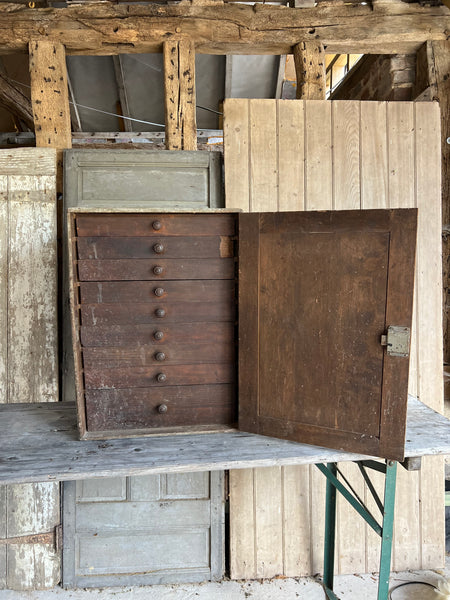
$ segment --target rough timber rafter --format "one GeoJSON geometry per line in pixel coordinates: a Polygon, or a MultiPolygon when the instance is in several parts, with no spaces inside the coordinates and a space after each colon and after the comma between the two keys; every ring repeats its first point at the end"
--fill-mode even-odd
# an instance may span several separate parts
{"type": "Polygon", "coordinates": [[[343,2],[325,3],[313,8],[291,8],[284,6],[227,4],[216,6],[193,5],[186,2],[169,5],[139,5],[113,4],[75,5],[64,8],[29,8],[22,5],[6,4],[0,16],[0,54],[26,52],[29,40],[40,36],[65,44],[67,54],[106,55],[130,53],[162,52],[163,41],[192,38],[197,53],[224,54],[288,54],[297,43],[313,41],[322,43],[329,53],[414,53],[425,40],[440,41],[450,38],[450,10],[444,6],[435,7],[404,3],[397,0],[379,0],[370,5],[347,5],[343,2]]]}

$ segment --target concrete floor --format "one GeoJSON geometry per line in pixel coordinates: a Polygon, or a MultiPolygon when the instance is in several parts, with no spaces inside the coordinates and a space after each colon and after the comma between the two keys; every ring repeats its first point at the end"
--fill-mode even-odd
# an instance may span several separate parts
{"type": "MultiPolygon", "coordinates": [[[[301,578],[299,579],[277,579],[261,581],[225,581],[218,583],[207,583],[196,585],[164,585],[140,587],[130,587],[84,590],[65,590],[58,588],[47,591],[18,592],[10,591],[0,591],[0,600],[249,600],[325,600],[326,596],[320,584],[311,578],[301,578]]],[[[353,575],[351,576],[337,576],[334,590],[341,600],[377,600],[377,577],[373,575],[353,575]]],[[[436,585],[439,580],[450,577],[450,557],[447,557],[446,568],[438,571],[420,571],[391,574],[391,588],[407,581],[426,582],[436,585]]],[[[445,596],[438,596],[433,588],[417,584],[397,589],[392,595],[392,600],[444,600],[445,596]]]]}

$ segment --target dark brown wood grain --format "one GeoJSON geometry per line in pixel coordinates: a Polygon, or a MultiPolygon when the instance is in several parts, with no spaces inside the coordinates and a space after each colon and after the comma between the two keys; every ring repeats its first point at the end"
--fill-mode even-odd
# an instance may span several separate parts
{"type": "Polygon", "coordinates": [[[154,258],[159,256],[163,258],[194,258],[198,259],[211,258],[228,258],[233,257],[233,243],[230,236],[173,236],[155,235],[151,237],[80,237],[77,242],[79,259],[104,259],[127,258],[154,258]],[[155,251],[155,244],[161,244],[162,249],[159,253],[155,251]]]}
{"type": "Polygon", "coordinates": [[[127,281],[136,280],[140,281],[151,280],[192,279],[233,279],[235,275],[234,260],[230,258],[216,259],[171,259],[156,258],[152,259],[128,259],[106,260],[78,260],[78,275],[80,281],[127,281]],[[154,271],[155,267],[162,267],[162,273],[158,276],[154,271]]]}
{"type": "Polygon", "coordinates": [[[138,345],[168,343],[180,344],[187,343],[194,344],[198,343],[202,344],[211,340],[216,346],[233,343],[235,336],[235,327],[233,322],[211,323],[157,323],[153,325],[115,325],[92,327],[80,327],[80,337],[83,347],[94,346],[98,347],[107,346],[128,346],[132,344],[138,345]],[[155,335],[159,331],[163,337],[159,340],[155,339],[155,335]]]}
{"type": "Polygon", "coordinates": [[[86,389],[130,388],[178,386],[201,385],[212,384],[233,383],[235,379],[235,365],[227,363],[214,364],[181,365],[174,366],[160,365],[152,367],[107,368],[99,368],[87,370],[84,372],[86,389]],[[166,376],[165,382],[157,382],[157,376],[162,373],[166,376]]]}
{"type": "Polygon", "coordinates": [[[239,377],[240,399],[240,427],[256,433],[402,460],[403,455],[409,358],[388,356],[379,343],[389,324],[411,327],[415,242],[416,210],[385,211],[372,210],[313,213],[276,213],[240,215],[239,252],[246,252],[250,246],[253,259],[240,258],[239,279],[240,348],[239,377]],[[253,347],[260,360],[257,366],[254,358],[246,361],[253,347]],[[241,318],[249,310],[254,312],[253,317],[241,318]]]}
{"type": "Polygon", "coordinates": [[[166,213],[144,214],[108,214],[104,213],[94,214],[83,214],[79,213],[76,217],[76,230],[77,236],[103,236],[126,237],[131,236],[138,237],[157,236],[224,236],[235,235],[235,214],[170,214],[166,213]],[[162,225],[156,231],[153,226],[156,220],[162,225]]]}
{"type": "Polygon", "coordinates": [[[218,344],[214,342],[206,343],[175,344],[170,343],[161,343],[154,346],[142,345],[111,347],[84,347],[83,352],[84,370],[91,370],[110,368],[119,368],[133,366],[159,366],[163,368],[167,365],[179,365],[217,363],[234,363],[235,355],[234,342],[218,344]]]}
{"type": "Polygon", "coordinates": [[[235,298],[235,280],[189,280],[185,281],[137,282],[132,281],[108,282],[81,282],[80,287],[81,304],[100,303],[114,303],[147,302],[151,303],[172,302],[232,302],[235,298]]]}
{"type": "Polygon", "coordinates": [[[237,402],[235,385],[219,384],[217,385],[168,386],[164,388],[141,388],[113,390],[86,390],[86,404],[88,415],[88,427],[90,431],[115,430],[149,428],[162,428],[170,426],[184,426],[218,424],[233,424],[237,418],[237,402]],[[167,412],[161,414],[157,408],[162,404],[167,405],[167,412]]]}
{"type": "Polygon", "coordinates": [[[83,348],[92,347],[113,346],[117,347],[134,345],[145,345],[149,344],[158,345],[162,343],[180,344],[187,343],[194,344],[198,343],[203,344],[210,341],[216,346],[233,343],[235,336],[235,327],[233,322],[196,322],[192,323],[163,323],[132,325],[86,326],[80,328],[80,337],[83,348]],[[155,333],[161,332],[164,336],[159,340],[155,339],[155,333]]]}
{"type": "Polygon", "coordinates": [[[127,325],[150,324],[157,325],[158,329],[162,327],[167,323],[178,323],[229,322],[235,320],[236,312],[236,306],[233,302],[215,303],[194,302],[188,303],[170,303],[162,302],[158,304],[140,303],[130,304],[98,304],[80,305],[81,326],[127,325]],[[161,307],[165,312],[165,316],[161,318],[154,312],[161,307]]]}

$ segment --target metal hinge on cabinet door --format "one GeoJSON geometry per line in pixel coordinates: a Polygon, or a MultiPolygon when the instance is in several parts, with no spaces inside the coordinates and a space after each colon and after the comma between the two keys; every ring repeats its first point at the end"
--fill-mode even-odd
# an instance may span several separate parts
{"type": "Polygon", "coordinates": [[[387,347],[387,353],[392,356],[406,357],[409,356],[410,340],[410,329],[406,327],[396,326],[388,326],[387,334],[381,335],[381,345],[387,347]]]}

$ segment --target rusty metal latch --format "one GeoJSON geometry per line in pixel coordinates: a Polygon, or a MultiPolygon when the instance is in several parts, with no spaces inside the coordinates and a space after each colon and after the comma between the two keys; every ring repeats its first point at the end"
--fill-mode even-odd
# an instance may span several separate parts
{"type": "Polygon", "coordinates": [[[2,546],[14,544],[49,544],[53,545],[56,551],[60,550],[62,546],[62,529],[60,524],[53,531],[27,535],[11,537],[9,538],[0,538],[0,547],[2,546]]]}
{"type": "Polygon", "coordinates": [[[381,335],[381,345],[386,346],[388,354],[392,356],[407,357],[409,356],[410,340],[410,329],[406,327],[396,326],[388,326],[387,334],[381,335]]]}

